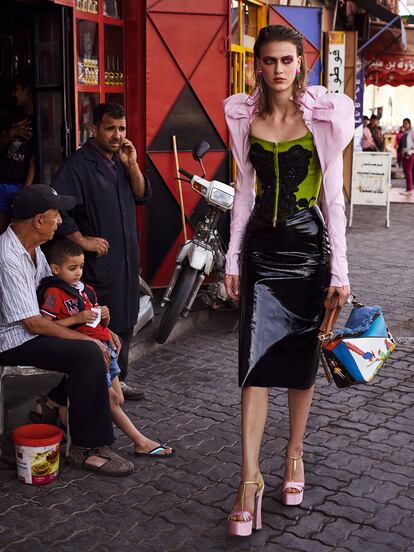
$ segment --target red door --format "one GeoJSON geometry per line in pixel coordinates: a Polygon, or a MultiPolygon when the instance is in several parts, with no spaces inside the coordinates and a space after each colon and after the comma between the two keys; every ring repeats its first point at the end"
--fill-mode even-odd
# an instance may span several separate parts
{"type": "MultiPolygon", "coordinates": [[[[198,172],[198,164],[192,159],[191,152],[193,145],[201,139],[206,139],[212,148],[205,158],[208,177],[226,181],[228,173],[228,136],[223,114],[222,101],[229,93],[229,53],[227,49],[229,30],[229,0],[147,0],[146,15],[146,129],[147,170],[153,189],[153,197],[147,209],[146,240],[146,276],[153,287],[162,287],[167,285],[175,265],[174,261],[177,250],[183,242],[183,236],[174,161],[171,144],[171,136],[176,135],[180,165],[193,172],[198,172]]],[[[183,190],[188,238],[192,236],[194,227],[205,211],[205,201],[187,185],[183,183],[183,190]]]]}

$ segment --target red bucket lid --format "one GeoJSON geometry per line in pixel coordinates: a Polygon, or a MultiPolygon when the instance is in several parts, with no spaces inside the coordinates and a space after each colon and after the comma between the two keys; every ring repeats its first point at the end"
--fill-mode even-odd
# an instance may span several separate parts
{"type": "Polygon", "coordinates": [[[14,443],[25,446],[38,447],[57,444],[61,441],[63,435],[61,430],[57,427],[49,424],[29,424],[18,427],[12,434],[12,439],[14,443]]]}

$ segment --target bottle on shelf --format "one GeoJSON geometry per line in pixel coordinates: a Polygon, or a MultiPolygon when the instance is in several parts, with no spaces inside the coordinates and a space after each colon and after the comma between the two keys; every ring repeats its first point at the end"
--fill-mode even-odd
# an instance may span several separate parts
{"type": "Polygon", "coordinates": [[[116,18],[120,18],[119,14],[118,5],[118,1],[116,0],[104,0],[104,15],[109,17],[116,18]]]}
{"type": "Polygon", "coordinates": [[[109,66],[110,56],[108,55],[107,54],[106,58],[104,76],[104,84],[107,85],[109,84],[109,66]]]}
{"type": "Polygon", "coordinates": [[[118,54],[113,56],[114,60],[114,86],[119,86],[119,58],[118,54]]]}

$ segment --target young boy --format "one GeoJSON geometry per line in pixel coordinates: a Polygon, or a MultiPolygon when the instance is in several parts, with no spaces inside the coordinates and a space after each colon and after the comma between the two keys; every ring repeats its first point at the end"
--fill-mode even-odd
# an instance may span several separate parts
{"type": "Polygon", "coordinates": [[[42,316],[94,338],[104,343],[110,355],[110,362],[107,375],[111,410],[113,421],[134,443],[134,452],[136,456],[146,456],[162,458],[168,458],[174,455],[175,451],[166,444],[160,444],[147,438],[137,430],[122,408],[124,400],[118,376],[120,372],[117,361],[117,355],[110,345],[110,334],[108,328],[110,320],[110,314],[107,307],[98,305],[96,294],[92,286],[81,282],[84,260],[84,254],[82,248],[74,242],[68,239],[63,239],[53,243],[50,247],[48,255],[50,268],[54,276],[48,277],[43,279],[38,289],[38,296],[42,316]]]}

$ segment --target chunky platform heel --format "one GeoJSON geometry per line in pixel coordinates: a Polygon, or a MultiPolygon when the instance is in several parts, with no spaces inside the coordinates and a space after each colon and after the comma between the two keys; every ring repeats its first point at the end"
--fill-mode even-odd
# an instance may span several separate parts
{"type": "MultiPolygon", "coordinates": [[[[289,481],[285,479],[283,482],[282,491],[282,504],[289,506],[295,506],[300,505],[303,500],[305,483],[292,480],[293,481],[289,481]]],[[[295,479],[297,463],[303,456],[303,451],[298,457],[291,456],[286,453],[286,459],[293,461],[292,474],[292,479],[295,479]]]]}
{"type": "Polygon", "coordinates": [[[243,488],[241,504],[241,508],[235,507],[231,512],[228,518],[229,522],[229,532],[230,536],[250,536],[253,529],[258,530],[262,529],[262,518],[261,511],[264,488],[264,481],[261,474],[258,481],[247,481],[243,482],[243,488]],[[254,508],[254,514],[244,509],[245,490],[247,485],[257,485],[257,490],[255,495],[254,508]],[[238,517],[242,519],[231,519],[238,517]]]}

